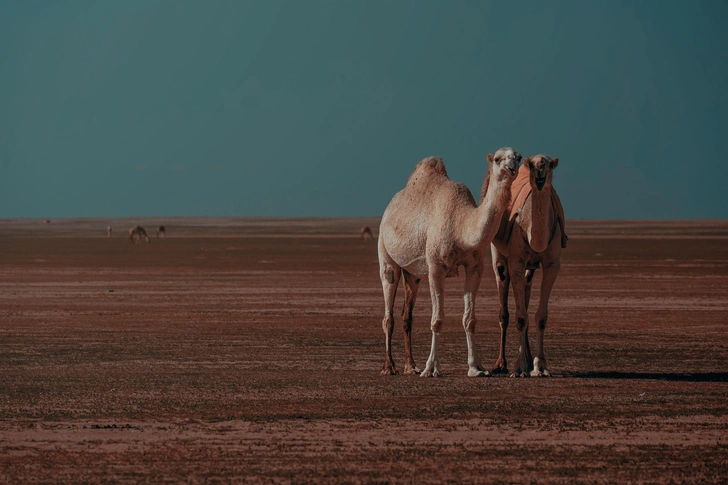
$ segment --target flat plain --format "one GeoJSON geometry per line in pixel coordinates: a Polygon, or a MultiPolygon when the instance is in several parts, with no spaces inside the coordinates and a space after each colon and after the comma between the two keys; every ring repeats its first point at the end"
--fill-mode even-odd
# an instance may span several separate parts
{"type": "MultiPolygon", "coordinates": [[[[552,297],[545,346],[552,378],[467,378],[465,335],[461,324],[463,276],[447,280],[446,320],[440,353],[443,378],[379,375],[384,358],[383,307],[375,241],[359,240],[359,228],[370,224],[376,235],[377,219],[177,219],[154,220],[0,220],[0,483],[728,483],[728,221],[567,221],[570,240],[552,297]],[[130,244],[126,232],[137,222],[148,228],[151,244],[130,244]],[[167,239],[153,238],[158,224],[167,226],[167,239]],[[105,236],[110,221],[115,237],[105,236]]],[[[478,296],[476,343],[487,366],[495,362],[498,348],[497,299],[494,276],[487,271],[478,296]]],[[[416,363],[422,367],[429,350],[430,293],[423,283],[415,310],[413,346],[416,363]]],[[[404,366],[401,324],[394,337],[395,363],[404,366]]],[[[517,356],[517,330],[511,325],[507,357],[512,364],[517,356]]],[[[537,272],[531,316],[539,296],[537,272]]]]}

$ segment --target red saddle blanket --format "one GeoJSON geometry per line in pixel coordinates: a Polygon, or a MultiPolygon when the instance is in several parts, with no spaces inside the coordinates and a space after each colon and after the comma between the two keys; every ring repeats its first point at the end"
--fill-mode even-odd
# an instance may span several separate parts
{"type": "MultiPolygon", "coordinates": [[[[507,244],[511,235],[515,221],[526,202],[532,191],[530,184],[530,171],[526,165],[522,165],[516,178],[511,187],[511,199],[508,208],[503,216],[499,230],[496,237],[507,244]]],[[[561,234],[561,245],[564,249],[568,240],[565,230],[565,220],[563,207],[559,197],[553,185],[551,191],[551,198],[552,206],[556,215],[555,220],[555,225],[552,231],[552,238],[557,224],[559,226],[561,234]]]]}

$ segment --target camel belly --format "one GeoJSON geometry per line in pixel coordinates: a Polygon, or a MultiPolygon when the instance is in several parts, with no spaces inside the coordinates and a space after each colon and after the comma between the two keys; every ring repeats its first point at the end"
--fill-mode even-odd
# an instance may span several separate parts
{"type": "Polygon", "coordinates": [[[428,272],[428,267],[425,258],[419,258],[412,261],[410,261],[404,264],[400,264],[395,258],[395,262],[400,265],[400,267],[409,273],[419,277],[423,277],[427,276],[428,272]]]}

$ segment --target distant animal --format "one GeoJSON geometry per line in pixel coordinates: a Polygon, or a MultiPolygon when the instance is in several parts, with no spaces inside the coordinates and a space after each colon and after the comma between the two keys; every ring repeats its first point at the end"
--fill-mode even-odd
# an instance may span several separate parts
{"type": "Polygon", "coordinates": [[[166,238],[166,230],[165,226],[161,225],[160,225],[157,230],[157,232],[156,237],[158,238],[163,237],[161,238],[166,238]]]}
{"type": "Polygon", "coordinates": [[[108,225],[106,229],[107,233],[107,237],[112,237],[112,226],[108,225]]]}
{"type": "Polygon", "coordinates": [[[138,225],[134,227],[129,231],[130,242],[135,244],[141,242],[142,238],[148,243],[150,243],[150,240],[144,228],[138,225]]]}
{"type": "Polygon", "coordinates": [[[473,339],[476,323],[474,304],[485,267],[487,248],[498,229],[503,212],[507,209],[511,185],[521,164],[521,155],[512,148],[504,147],[487,156],[488,164],[483,190],[486,195],[481,205],[477,206],[473,196],[464,184],[449,179],[442,159],[438,157],[426,158],[417,164],[404,189],[395,195],[384,212],[379,230],[378,249],[381,279],[385,303],[384,326],[386,355],[381,375],[398,374],[390,351],[394,322],[393,307],[399,279],[403,277],[405,295],[402,315],[405,338],[405,374],[419,373],[424,377],[441,375],[437,353],[440,333],[444,320],[444,281],[446,277],[457,276],[460,265],[465,267],[464,301],[465,305],[462,323],[465,330],[468,350],[468,376],[476,377],[490,374],[482,367],[473,339]],[[420,281],[423,276],[428,277],[432,302],[431,330],[432,340],[430,355],[422,372],[416,367],[411,350],[412,314],[420,281]]]}
{"type": "Polygon", "coordinates": [[[360,233],[360,237],[363,241],[368,239],[370,240],[374,238],[371,228],[369,226],[365,226],[361,229],[360,233]]]}
{"type": "Polygon", "coordinates": [[[500,351],[492,373],[508,373],[505,351],[507,328],[509,324],[508,301],[509,284],[513,289],[516,309],[517,326],[520,334],[520,353],[513,376],[518,377],[535,376],[551,376],[546,364],[543,340],[548,317],[548,304],[551,292],[560,270],[561,252],[568,240],[565,231],[564,211],[552,182],[553,172],[558,165],[559,159],[540,154],[525,159],[517,177],[511,188],[512,194],[508,210],[503,214],[499,230],[491,244],[492,261],[498,289],[500,304],[499,322],[501,330],[500,351]],[[535,315],[538,331],[536,346],[536,358],[532,357],[528,336],[529,323],[528,311],[532,282],[535,272],[540,266],[543,270],[539,302],[535,315]]]}
{"type": "Polygon", "coordinates": [[[47,219],[44,219],[43,223],[44,222],[46,224],[50,224],[51,221],[47,219]]]}

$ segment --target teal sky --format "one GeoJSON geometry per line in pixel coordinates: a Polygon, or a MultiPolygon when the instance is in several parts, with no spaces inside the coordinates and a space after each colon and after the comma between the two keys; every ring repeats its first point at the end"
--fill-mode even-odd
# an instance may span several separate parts
{"type": "Polygon", "coordinates": [[[462,1],[150,1],[0,1],[0,217],[239,216],[379,216],[418,161],[429,155],[443,156],[450,175],[478,193],[486,167],[485,155],[507,144],[527,155],[545,153],[561,159],[554,178],[569,218],[728,218],[728,170],[724,144],[728,137],[728,4],[724,1],[532,1],[510,2],[462,1]]]}

